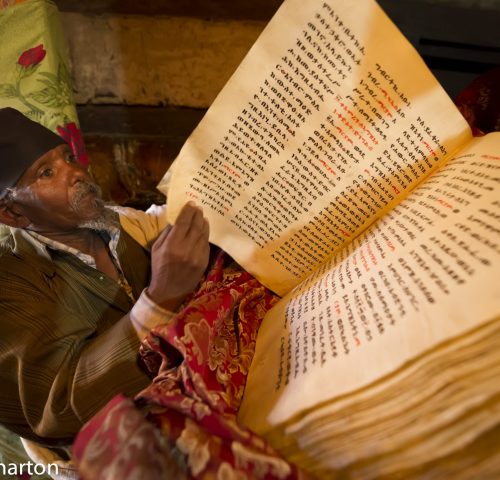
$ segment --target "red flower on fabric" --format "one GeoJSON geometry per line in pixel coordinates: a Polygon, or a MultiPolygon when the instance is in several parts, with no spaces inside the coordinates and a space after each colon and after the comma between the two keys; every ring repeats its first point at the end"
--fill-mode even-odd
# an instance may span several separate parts
{"type": "Polygon", "coordinates": [[[68,144],[71,148],[74,154],[77,159],[82,165],[87,166],[89,162],[84,143],[83,137],[79,128],[73,121],[62,126],[57,126],[57,132],[68,144]]]}
{"type": "Polygon", "coordinates": [[[43,44],[42,44],[27,50],[21,54],[18,60],[18,64],[25,68],[39,64],[46,56],[46,51],[43,46],[43,44]]]}

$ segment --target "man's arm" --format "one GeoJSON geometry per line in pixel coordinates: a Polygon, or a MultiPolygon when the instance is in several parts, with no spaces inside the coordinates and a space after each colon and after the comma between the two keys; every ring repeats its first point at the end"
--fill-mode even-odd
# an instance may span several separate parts
{"type": "Polygon", "coordinates": [[[204,219],[201,208],[196,207],[192,204],[187,204],[181,212],[173,227],[166,223],[165,206],[153,206],[145,212],[119,207],[115,209],[120,215],[122,226],[130,236],[144,247],[151,250],[152,264],[152,275],[150,287],[142,293],[131,312],[130,319],[141,341],[151,328],[169,320],[186,295],[193,291],[208,263],[209,251],[209,223],[204,219]]]}

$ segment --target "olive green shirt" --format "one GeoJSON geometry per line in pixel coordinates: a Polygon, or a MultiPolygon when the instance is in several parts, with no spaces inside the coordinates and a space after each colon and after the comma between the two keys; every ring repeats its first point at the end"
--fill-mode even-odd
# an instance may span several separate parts
{"type": "MultiPolygon", "coordinates": [[[[3,229],[0,238],[0,423],[23,437],[47,444],[68,443],[84,423],[118,392],[133,395],[150,383],[137,364],[139,338],[129,317],[133,303],[120,284],[66,252],[51,251],[49,258],[25,231],[16,229],[3,229]]],[[[122,230],[117,247],[117,253],[123,273],[137,299],[148,283],[150,272],[149,252],[122,230]]]]}

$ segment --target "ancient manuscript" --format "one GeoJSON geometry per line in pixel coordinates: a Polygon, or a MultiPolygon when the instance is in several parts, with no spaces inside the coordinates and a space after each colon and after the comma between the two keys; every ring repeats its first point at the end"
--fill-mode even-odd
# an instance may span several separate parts
{"type": "Polygon", "coordinates": [[[321,477],[331,478],[332,472],[344,472],[356,479],[409,474],[440,459],[444,468],[463,464],[462,472],[479,463],[484,473],[500,468],[500,456],[487,450],[500,431],[500,353],[494,342],[500,341],[500,133],[473,139],[468,125],[411,46],[373,0],[338,0],[318,1],[286,0],[187,142],[160,187],[168,194],[169,217],[172,222],[185,201],[193,200],[203,206],[211,228],[211,239],[272,290],[285,297],[264,318],[239,419],[266,437],[289,458],[321,477]],[[467,451],[477,460],[468,462],[467,451]]]}

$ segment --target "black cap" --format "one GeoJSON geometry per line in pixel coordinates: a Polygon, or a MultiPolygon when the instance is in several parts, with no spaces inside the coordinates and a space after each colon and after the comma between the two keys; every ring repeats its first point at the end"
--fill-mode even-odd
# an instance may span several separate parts
{"type": "Polygon", "coordinates": [[[6,188],[14,186],[26,170],[40,157],[54,148],[66,142],[59,136],[40,124],[28,118],[17,110],[9,107],[0,109],[0,192],[6,188]]]}

